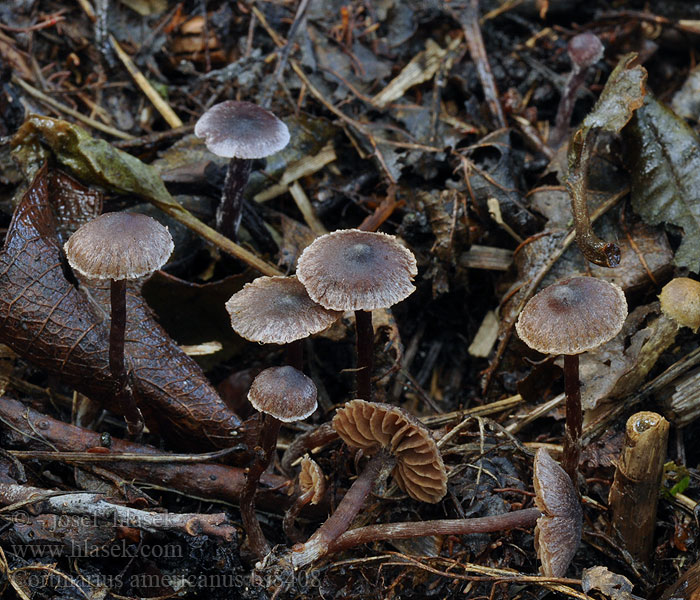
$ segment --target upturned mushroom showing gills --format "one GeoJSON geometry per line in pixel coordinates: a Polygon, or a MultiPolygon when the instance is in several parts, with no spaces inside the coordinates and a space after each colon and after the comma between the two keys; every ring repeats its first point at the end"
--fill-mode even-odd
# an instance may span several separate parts
{"type": "Polygon", "coordinates": [[[446,495],[447,474],[440,452],[429,430],[410,414],[399,407],[357,399],[349,402],[337,412],[333,420],[333,425],[339,435],[348,445],[362,449],[373,456],[345,495],[333,514],[328,519],[306,542],[292,549],[291,560],[295,567],[300,567],[311,563],[326,553],[336,539],[346,531],[361,509],[372,488],[383,473],[390,469],[398,486],[412,498],[429,503],[437,503],[446,495]]]}
{"type": "Polygon", "coordinates": [[[288,144],[290,137],[287,126],[271,112],[250,102],[238,101],[226,101],[215,105],[204,113],[196,123],[194,132],[197,137],[204,138],[206,146],[213,154],[230,159],[221,199],[216,216],[217,231],[235,241],[242,214],[243,195],[250,173],[252,160],[269,157],[282,149],[288,144]]]}
{"type": "Polygon", "coordinates": [[[274,277],[260,277],[245,285],[243,289],[236,293],[226,302],[225,306],[230,316],[232,328],[243,338],[254,342],[287,345],[287,363],[302,371],[303,363],[303,339],[327,329],[340,317],[341,313],[327,309],[311,300],[303,285],[294,277],[274,277]]]}
{"type": "Polygon", "coordinates": [[[255,494],[260,477],[270,464],[275,451],[278,434],[282,422],[291,422],[303,420],[312,414],[317,409],[317,390],[312,380],[296,369],[290,366],[266,368],[254,379],[248,394],[248,398],[253,407],[264,415],[260,431],[259,444],[262,452],[253,462],[248,472],[245,485],[240,497],[240,505],[242,521],[247,534],[251,550],[260,558],[264,557],[270,550],[255,514],[254,501],[255,494]]]}
{"type": "Polygon", "coordinates": [[[516,324],[516,330],[522,341],[532,348],[544,354],[564,355],[564,376],[566,403],[565,439],[562,465],[577,490],[577,473],[581,447],[582,417],[579,371],[579,354],[598,347],[616,336],[621,330],[627,315],[627,304],[623,291],[614,284],[591,277],[573,277],[556,283],[540,291],[526,304],[516,324]]]}
{"type": "Polygon", "coordinates": [[[297,276],[306,289],[312,300],[331,310],[355,312],[357,343],[357,395],[364,400],[371,400],[371,382],[373,359],[373,332],[371,311],[375,309],[388,308],[409,296],[415,289],[412,281],[417,273],[416,261],[413,253],[401,244],[394,236],[351,229],[336,231],[318,238],[304,250],[298,261],[297,276]]]}
{"type": "Polygon", "coordinates": [[[166,263],[175,246],[168,229],[149,216],[133,213],[115,212],[101,215],[79,228],[63,246],[70,266],[86,278],[110,280],[110,306],[111,313],[109,359],[110,371],[115,384],[115,397],[117,408],[125,417],[130,435],[139,435],[143,427],[143,419],[128,386],[124,357],[126,318],[126,280],[139,278],[149,275],[166,263]]]}

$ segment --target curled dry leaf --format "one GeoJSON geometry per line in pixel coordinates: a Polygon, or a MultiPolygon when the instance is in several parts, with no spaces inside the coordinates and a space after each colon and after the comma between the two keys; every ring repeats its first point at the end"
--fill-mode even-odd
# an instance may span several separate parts
{"type": "MultiPolygon", "coordinates": [[[[38,173],[16,210],[0,258],[0,339],[27,360],[39,366],[80,392],[107,405],[112,396],[113,384],[108,368],[109,290],[107,286],[75,285],[75,279],[62,258],[47,171],[44,166],[38,173]]],[[[126,355],[133,391],[151,429],[162,431],[164,435],[194,444],[226,447],[232,445],[232,433],[241,425],[238,417],[227,408],[194,361],[185,355],[155,321],[150,310],[136,288],[131,287],[128,294],[128,319],[126,337],[126,355]]]]}

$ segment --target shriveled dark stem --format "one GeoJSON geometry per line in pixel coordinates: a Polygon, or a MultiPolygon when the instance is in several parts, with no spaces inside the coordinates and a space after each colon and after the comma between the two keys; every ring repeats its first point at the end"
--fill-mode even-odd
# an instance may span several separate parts
{"type": "Polygon", "coordinates": [[[294,567],[298,568],[311,563],[326,554],[332,543],[346,531],[361,509],[373,486],[377,481],[381,472],[388,473],[388,467],[394,464],[395,460],[386,449],[380,449],[370,460],[363,471],[353,483],[334,512],[304,544],[292,548],[290,559],[294,567]]]}
{"type": "Polygon", "coordinates": [[[562,463],[562,467],[569,476],[576,491],[578,494],[578,467],[581,450],[582,426],[582,415],[579,370],[579,355],[564,355],[564,374],[566,405],[566,413],[565,436],[562,463]]]}
{"type": "Polygon", "coordinates": [[[552,132],[550,143],[553,147],[557,147],[565,138],[571,119],[578,91],[584,82],[587,69],[581,67],[574,63],[572,71],[567,81],[559,103],[558,109],[555,120],[555,126],[552,132]]]}
{"type": "Polygon", "coordinates": [[[334,553],[346,550],[357,545],[384,540],[401,539],[434,535],[463,535],[477,533],[488,533],[498,531],[504,531],[518,527],[528,528],[535,526],[537,520],[542,514],[538,508],[528,508],[498,515],[476,518],[380,524],[357,528],[346,532],[337,538],[328,548],[328,553],[334,553]]]}
{"type": "Polygon", "coordinates": [[[127,382],[127,375],[125,365],[126,294],[126,279],[120,280],[111,280],[110,291],[110,332],[109,363],[110,371],[115,387],[114,394],[118,411],[123,415],[126,421],[128,433],[132,436],[137,437],[142,433],[144,425],[142,415],[136,404],[127,382]]]}
{"type": "Polygon", "coordinates": [[[286,363],[298,370],[303,372],[303,361],[304,349],[303,344],[304,340],[300,339],[286,344],[286,363]]]}
{"type": "Polygon", "coordinates": [[[224,183],[221,200],[216,213],[216,226],[218,231],[233,241],[237,241],[237,235],[243,212],[242,208],[243,194],[247,185],[253,161],[245,159],[232,158],[229,163],[224,183]]]}
{"type": "Polygon", "coordinates": [[[255,495],[260,478],[271,462],[276,447],[276,443],[281,424],[279,420],[269,415],[263,415],[263,420],[260,437],[260,451],[248,471],[244,488],[241,494],[240,501],[241,518],[248,537],[248,541],[251,551],[261,558],[271,551],[255,514],[255,495]]]}
{"type": "Polygon", "coordinates": [[[356,373],[357,391],[357,397],[368,401],[372,401],[372,397],[371,379],[373,367],[374,339],[374,332],[372,324],[372,313],[369,311],[355,310],[356,330],[357,358],[357,369],[356,373]]]}
{"type": "Polygon", "coordinates": [[[592,229],[587,201],[587,174],[591,156],[591,140],[593,134],[584,128],[580,128],[574,135],[569,153],[569,174],[567,182],[567,188],[570,195],[576,235],[576,242],[585,258],[596,265],[613,268],[619,265],[621,256],[619,247],[611,242],[606,242],[596,236],[592,229]]]}
{"type": "Polygon", "coordinates": [[[301,538],[301,532],[296,528],[295,523],[297,518],[302,509],[310,502],[314,495],[315,489],[311,489],[306,492],[298,496],[294,503],[286,512],[284,516],[282,526],[285,534],[292,542],[299,542],[301,538]]]}
{"type": "Polygon", "coordinates": [[[292,471],[292,464],[307,452],[315,448],[320,447],[337,440],[339,436],[332,426],[332,422],[326,422],[312,430],[298,435],[285,451],[281,460],[281,468],[286,474],[290,475],[292,471]]]}

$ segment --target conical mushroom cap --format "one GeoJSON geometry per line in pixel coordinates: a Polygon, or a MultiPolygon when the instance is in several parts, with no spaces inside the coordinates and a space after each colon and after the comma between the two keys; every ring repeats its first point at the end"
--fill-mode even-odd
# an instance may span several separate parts
{"type": "Polygon", "coordinates": [[[233,329],[242,337],[250,341],[265,343],[285,344],[325,330],[339,318],[341,313],[327,309],[312,301],[303,285],[295,277],[258,277],[231,297],[225,305],[230,316],[233,329]]]}
{"type": "Polygon", "coordinates": [[[238,101],[226,101],[215,105],[203,114],[196,123],[194,132],[197,137],[204,138],[207,148],[218,156],[230,158],[253,159],[264,158],[278,152],[288,144],[290,137],[287,126],[272,113],[250,102],[238,101]]]}
{"type": "Polygon", "coordinates": [[[300,371],[290,366],[265,368],[254,380],[248,394],[248,399],[253,407],[260,412],[266,413],[284,422],[292,422],[302,420],[311,415],[317,409],[317,390],[314,382],[300,371]]]}
{"type": "Polygon", "coordinates": [[[622,328],[627,315],[627,305],[624,294],[618,286],[603,280],[590,277],[574,277],[551,285],[539,292],[526,304],[516,324],[516,329],[522,341],[532,348],[544,354],[559,354],[574,355],[596,348],[616,336],[622,328]]]}
{"type": "Polygon", "coordinates": [[[563,577],[580,543],[582,531],[582,510],[575,491],[569,477],[562,467],[551,458],[545,449],[539,448],[535,457],[533,478],[536,504],[543,514],[537,521],[535,532],[535,547],[542,565],[542,573],[549,577],[563,577]]]}
{"type": "Polygon", "coordinates": [[[164,265],[167,261],[174,248],[173,240],[167,228],[151,217],[142,214],[123,212],[114,212],[100,215],[79,228],[63,246],[71,267],[86,277],[96,279],[134,279],[150,274],[164,265]]]}
{"type": "Polygon", "coordinates": [[[383,447],[396,457],[397,463],[392,473],[396,482],[411,498],[435,504],[445,496],[447,479],[446,470],[439,450],[429,430],[414,417],[399,407],[356,399],[345,404],[335,415],[332,422],[334,428],[339,435],[348,445],[361,448],[371,453],[383,447]]]}
{"type": "Polygon", "coordinates": [[[684,277],[679,277],[672,280],[663,288],[659,298],[662,312],[682,326],[687,326],[695,332],[700,328],[700,282],[684,277]]]}
{"type": "Polygon", "coordinates": [[[298,261],[297,276],[313,300],[327,308],[340,311],[353,310],[371,310],[389,307],[404,299],[415,290],[412,280],[417,273],[416,261],[412,252],[399,243],[395,237],[385,234],[350,229],[336,231],[318,238],[304,250],[298,261]]]}

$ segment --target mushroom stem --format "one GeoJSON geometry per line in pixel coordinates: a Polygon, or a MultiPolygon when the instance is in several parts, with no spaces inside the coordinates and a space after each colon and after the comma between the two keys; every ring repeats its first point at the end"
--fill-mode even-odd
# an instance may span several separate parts
{"type": "Polygon", "coordinates": [[[112,280],[110,286],[110,326],[109,363],[110,371],[115,387],[115,398],[118,409],[125,418],[129,435],[136,437],[140,436],[143,430],[144,424],[142,415],[135,402],[127,383],[127,375],[125,365],[126,294],[126,279],[112,280]]]}
{"type": "Polygon", "coordinates": [[[311,563],[327,553],[332,544],[346,531],[361,509],[372,488],[379,480],[382,473],[388,475],[396,460],[387,450],[382,448],[371,458],[363,471],[353,483],[343,498],[335,511],[304,544],[293,546],[290,559],[295,568],[299,568],[311,563]]]}
{"type": "Polygon", "coordinates": [[[372,393],[371,380],[373,366],[374,340],[374,332],[372,324],[372,315],[371,311],[355,310],[356,330],[357,360],[356,383],[357,381],[357,397],[371,402],[372,393]]]}
{"type": "Polygon", "coordinates": [[[334,553],[346,550],[357,545],[383,540],[404,539],[423,536],[446,535],[463,535],[477,533],[487,533],[507,530],[519,527],[527,528],[535,526],[538,518],[543,514],[538,508],[529,508],[485,517],[465,519],[452,519],[412,522],[380,524],[357,528],[342,534],[329,546],[328,553],[334,553]]]}
{"type": "Polygon", "coordinates": [[[252,161],[247,159],[234,158],[230,159],[225,179],[220,202],[216,212],[216,225],[218,231],[233,241],[237,241],[237,235],[242,216],[242,210],[243,194],[247,184],[251,170],[252,161]]]}
{"type": "Polygon", "coordinates": [[[276,447],[277,438],[281,425],[281,421],[270,415],[264,414],[260,436],[260,445],[259,452],[248,471],[244,488],[240,497],[240,506],[242,522],[248,536],[248,541],[250,548],[260,559],[271,551],[255,514],[255,506],[254,501],[258,482],[270,463],[276,447]]]}
{"type": "Polygon", "coordinates": [[[288,365],[293,367],[299,371],[303,371],[303,357],[304,353],[303,342],[303,338],[286,344],[286,361],[288,365]]]}
{"type": "Polygon", "coordinates": [[[314,495],[315,490],[311,489],[306,492],[299,495],[295,501],[285,513],[282,525],[284,532],[289,539],[295,542],[301,541],[301,532],[295,527],[295,522],[302,509],[310,502],[314,495]]]}
{"type": "Polygon", "coordinates": [[[582,414],[579,371],[579,354],[574,355],[564,355],[564,376],[566,403],[565,439],[562,462],[563,469],[569,476],[578,495],[578,478],[577,474],[581,450],[582,426],[582,414]]]}

